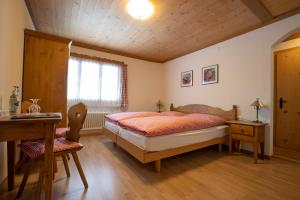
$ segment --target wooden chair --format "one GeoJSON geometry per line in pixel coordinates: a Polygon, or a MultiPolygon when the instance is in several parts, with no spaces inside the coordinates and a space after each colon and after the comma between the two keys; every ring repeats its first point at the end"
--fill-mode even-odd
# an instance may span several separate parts
{"type": "MultiPolygon", "coordinates": [[[[68,164],[67,160],[67,156],[70,152],[74,160],[80,175],[85,188],[88,188],[88,184],[81,166],[80,162],[78,158],[77,152],[83,148],[83,145],[79,143],[80,135],[80,131],[82,127],[86,117],[87,112],[87,108],[82,102],[71,107],[68,112],[68,117],[70,130],[66,134],[66,138],[62,137],[54,139],[54,157],[62,157],[66,173],[68,177],[70,177],[70,173],[68,164]]],[[[44,141],[32,141],[30,142],[25,142],[20,144],[20,148],[24,155],[30,159],[30,160],[25,170],[24,176],[19,189],[17,196],[18,199],[21,195],[27,182],[27,181],[31,167],[34,161],[38,161],[44,159],[44,141]]],[[[44,175],[43,170],[43,166],[40,166],[38,186],[37,195],[41,195],[41,190],[43,183],[43,179],[44,175]]]]}
{"type": "MultiPolygon", "coordinates": [[[[20,160],[17,162],[16,167],[16,171],[17,173],[20,172],[21,168],[24,164],[24,163],[28,161],[28,157],[24,157],[22,152],[20,152],[20,160]]],[[[32,104],[33,103],[29,100],[23,100],[21,103],[21,113],[29,113],[29,108],[32,104]]],[[[63,137],[65,136],[67,131],[69,131],[69,128],[56,128],[55,138],[63,137]]],[[[56,160],[54,164],[54,169],[56,170],[57,165],[56,160]]],[[[70,159],[69,155],[67,155],[68,160],[70,159]]],[[[21,141],[22,144],[25,141],[21,141]]]]}

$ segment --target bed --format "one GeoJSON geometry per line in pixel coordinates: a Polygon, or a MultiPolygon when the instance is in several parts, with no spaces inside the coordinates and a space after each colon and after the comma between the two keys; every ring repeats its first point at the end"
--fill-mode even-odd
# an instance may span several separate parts
{"type": "Polygon", "coordinates": [[[115,143],[116,141],[116,135],[120,134],[119,133],[120,128],[119,123],[122,119],[123,120],[134,118],[147,117],[160,115],[160,113],[154,112],[126,112],[122,113],[117,113],[113,114],[113,117],[109,118],[105,117],[105,120],[104,131],[108,137],[110,137],[115,143]]]}
{"type": "MultiPolygon", "coordinates": [[[[148,116],[143,116],[143,114],[127,117],[124,121],[121,117],[119,121],[110,121],[106,120],[105,124],[104,133],[107,136],[117,145],[129,153],[143,164],[151,162],[154,162],[156,171],[159,172],[161,168],[161,160],[173,156],[192,151],[214,145],[218,145],[220,152],[222,149],[222,144],[228,139],[228,126],[225,124],[201,129],[184,131],[172,134],[158,134],[157,136],[149,137],[140,133],[133,129],[128,124],[129,121],[150,121],[150,119],[160,115],[159,113],[148,113],[148,116]]],[[[225,120],[237,120],[237,106],[234,105],[232,109],[227,111],[219,108],[200,104],[191,104],[183,106],[175,107],[171,103],[170,111],[173,111],[188,114],[206,114],[221,117],[225,120]]]]}

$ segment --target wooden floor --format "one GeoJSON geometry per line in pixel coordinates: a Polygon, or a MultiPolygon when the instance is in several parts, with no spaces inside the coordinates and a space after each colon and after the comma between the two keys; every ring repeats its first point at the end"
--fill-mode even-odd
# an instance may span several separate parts
{"type": "MultiPolygon", "coordinates": [[[[82,199],[97,200],[147,199],[152,200],[174,200],[178,199],[182,200],[205,199],[264,199],[280,200],[285,199],[300,199],[300,164],[275,158],[270,160],[259,161],[259,164],[253,164],[252,157],[242,154],[229,155],[227,152],[220,153],[214,148],[201,150],[167,159],[162,162],[162,168],[161,173],[156,173],[152,164],[143,165],[121,149],[113,146],[112,142],[103,136],[89,136],[81,138],[81,142],[86,146],[79,154],[80,159],[87,177],[89,184],[89,188],[85,191],[75,166],[73,160],[69,161],[71,169],[71,178],[67,178],[64,170],[62,161],[58,162],[59,171],[56,175],[54,187],[54,199],[67,199],[78,200],[82,199]]],[[[27,186],[21,199],[32,199],[36,185],[37,175],[33,174],[30,178],[30,185],[27,186]]],[[[2,200],[15,199],[17,189],[9,193],[4,193],[0,198],[2,200]]],[[[19,175],[17,183],[21,177],[19,175]]]]}

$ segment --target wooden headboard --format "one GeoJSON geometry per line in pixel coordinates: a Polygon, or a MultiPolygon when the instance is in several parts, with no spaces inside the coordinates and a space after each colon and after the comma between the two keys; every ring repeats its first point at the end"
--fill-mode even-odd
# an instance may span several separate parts
{"type": "Polygon", "coordinates": [[[212,107],[207,105],[199,104],[190,104],[182,106],[176,107],[175,108],[173,104],[171,104],[170,109],[170,111],[176,111],[186,113],[198,113],[216,115],[222,117],[229,121],[232,120],[236,120],[238,119],[237,114],[237,106],[233,104],[233,108],[231,110],[227,111],[217,107],[212,107]]]}

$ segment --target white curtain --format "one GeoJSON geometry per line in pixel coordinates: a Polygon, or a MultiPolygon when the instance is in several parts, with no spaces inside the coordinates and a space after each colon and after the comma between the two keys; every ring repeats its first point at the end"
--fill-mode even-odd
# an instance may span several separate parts
{"type": "Polygon", "coordinates": [[[68,77],[68,107],[75,104],[79,102],[84,102],[88,106],[89,112],[113,112],[119,110],[121,106],[122,100],[122,65],[106,62],[95,60],[80,58],[71,56],[69,60],[68,77]]]}

